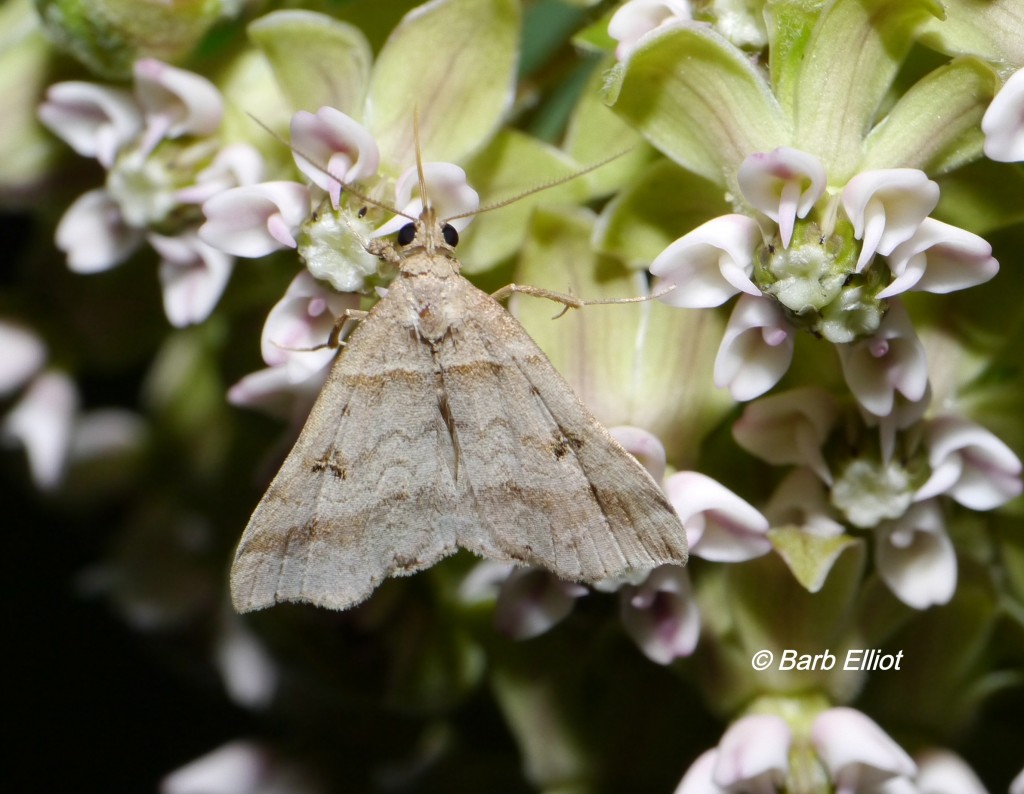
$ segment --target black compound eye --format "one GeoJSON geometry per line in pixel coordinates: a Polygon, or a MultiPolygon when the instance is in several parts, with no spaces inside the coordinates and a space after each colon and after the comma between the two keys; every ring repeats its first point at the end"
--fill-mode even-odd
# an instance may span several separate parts
{"type": "Polygon", "coordinates": [[[416,228],[414,223],[409,223],[402,227],[399,231],[396,238],[397,242],[400,246],[405,246],[410,244],[414,240],[416,233],[416,228]]]}
{"type": "Polygon", "coordinates": [[[445,241],[449,246],[454,247],[458,244],[459,238],[457,230],[452,225],[445,223],[442,227],[442,235],[445,241]]]}

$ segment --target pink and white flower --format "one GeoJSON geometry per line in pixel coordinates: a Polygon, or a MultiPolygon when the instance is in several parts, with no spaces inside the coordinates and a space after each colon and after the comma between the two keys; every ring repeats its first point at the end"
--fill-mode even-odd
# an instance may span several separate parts
{"type": "Polygon", "coordinates": [[[767,553],[772,547],[766,535],[770,527],[766,518],[750,504],[711,478],[698,472],[686,471],[669,476],[665,484],[666,494],[686,530],[690,553],[705,559],[722,562],[737,562],[752,559],[767,553]]]}
{"type": "Polygon", "coordinates": [[[957,562],[954,547],[946,532],[942,508],[935,499],[913,504],[900,519],[881,523],[875,533],[876,564],[879,574],[893,593],[904,603],[916,609],[925,609],[933,605],[948,603],[955,591],[957,580],[957,562]]]}
{"type": "Polygon", "coordinates": [[[697,646],[700,632],[700,614],[691,589],[689,575],[685,568],[675,565],[663,565],[652,570],[641,584],[624,584],[620,590],[620,617],[625,631],[647,657],[658,664],[667,665],[677,658],[691,655],[697,646]]]}
{"type": "Polygon", "coordinates": [[[783,248],[788,248],[791,239],[796,218],[805,218],[826,190],[826,171],[820,160],[813,155],[788,147],[780,147],[768,153],[755,153],[746,158],[738,170],[737,179],[743,195],[751,205],[777,223],[783,248]]]}
{"type": "Polygon", "coordinates": [[[376,174],[380,165],[380,155],[376,142],[364,127],[346,114],[332,107],[322,107],[314,114],[299,110],[292,118],[290,130],[296,167],[313,183],[329,194],[333,208],[338,209],[340,195],[344,185],[370,178],[376,174]]]}
{"type": "Polygon", "coordinates": [[[1005,83],[990,104],[982,120],[981,128],[985,135],[984,152],[990,159],[1001,162],[1018,162],[1024,160],[1024,68],[1015,72],[1005,83]]]}
{"type": "Polygon", "coordinates": [[[692,20],[692,13],[689,0],[629,0],[618,9],[609,21],[608,28],[608,35],[619,43],[616,49],[616,57],[622,62],[639,43],[643,36],[661,26],[692,20]]]}
{"type": "Polygon", "coordinates": [[[674,794],[724,794],[743,791],[764,794],[780,791],[785,784],[789,770],[789,753],[793,738],[791,729],[783,718],[773,715],[750,715],[741,718],[731,725],[723,735],[717,747],[702,754],[689,769],[674,794]]]}
{"type": "Polygon", "coordinates": [[[837,794],[849,794],[872,791],[876,787],[900,778],[912,779],[918,770],[911,757],[883,731],[880,726],[860,711],[846,707],[837,707],[822,712],[815,720],[811,729],[811,741],[831,777],[837,794]]]}

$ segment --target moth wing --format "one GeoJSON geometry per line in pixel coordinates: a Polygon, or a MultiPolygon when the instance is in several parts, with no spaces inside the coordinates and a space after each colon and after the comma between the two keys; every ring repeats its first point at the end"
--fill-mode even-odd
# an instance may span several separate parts
{"type": "Polygon", "coordinates": [[[435,367],[428,347],[407,329],[398,287],[381,300],[353,333],[336,361],[297,441],[251,517],[237,549],[231,573],[232,601],[239,612],[261,609],[283,601],[299,601],[335,609],[344,609],[364,600],[385,577],[417,572],[456,550],[456,539],[476,520],[468,500],[460,498],[454,477],[455,457],[450,435],[438,405],[435,367]]]}
{"type": "Polygon", "coordinates": [[[657,483],[637,460],[623,449],[594,417],[522,327],[508,312],[489,296],[464,281],[469,310],[438,356],[459,450],[458,479],[474,500],[480,521],[458,536],[458,544],[483,555],[543,566],[565,579],[591,582],[668,563],[686,564],[688,550],[683,526],[657,483]]]}

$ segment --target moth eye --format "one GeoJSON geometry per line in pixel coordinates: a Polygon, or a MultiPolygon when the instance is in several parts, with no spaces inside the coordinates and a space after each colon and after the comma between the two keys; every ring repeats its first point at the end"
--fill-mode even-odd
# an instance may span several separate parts
{"type": "Polygon", "coordinates": [[[405,246],[410,244],[414,240],[416,232],[415,224],[409,223],[402,227],[397,234],[397,241],[400,246],[405,246]]]}
{"type": "Polygon", "coordinates": [[[457,230],[452,225],[445,223],[442,227],[442,235],[445,241],[449,246],[454,247],[458,244],[459,238],[457,230]]]}

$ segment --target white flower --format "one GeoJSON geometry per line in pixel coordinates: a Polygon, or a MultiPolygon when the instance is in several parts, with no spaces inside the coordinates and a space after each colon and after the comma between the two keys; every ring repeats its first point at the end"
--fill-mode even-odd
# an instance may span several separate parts
{"type": "Polygon", "coordinates": [[[34,379],[0,426],[0,435],[4,440],[19,442],[26,450],[30,470],[33,480],[40,489],[46,490],[56,487],[63,477],[73,436],[74,421],[78,411],[78,393],[72,380],[65,374],[57,371],[46,371],[34,379]]]}
{"type": "Polygon", "coordinates": [[[262,177],[264,165],[261,155],[252,147],[246,144],[238,143],[225,146],[218,151],[209,166],[198,172],[194,184],[178,190],[175,195],[178,202],[185,204],[201,204],[218,193],[234,187],[258,183],[262,177]]]}
{"type": "Polygon", "coordinates": [[[292,763],[279,758],[267,748],[252,742],[237,740],[224,745],[174,771],[160,782],[159,794],[318,794],[324,790],[313,783],[302,769],[292,763]]]}
{"type": "Polygon", "coordinates": [[[666,454],[663,444],[655,435],[641,428],[630,426],[619,426],[608,429],[610,433],[620,445],[641,462],[656,482],[662,482],[666,469],[666,454]]]}
{"type": "Polygon", "coordinates": [[[303,185],[294,182],[278,181],[237,187],[221,192],[203,203],[203,211],[207,221],[199,228],[199,236],[207,243],[223,251],[240,257],[257,258],[287,247],[297,248],[295,236],[310,213],[310,191],[303,185]]]}
{"type": "Polygon", "coordinates": [[[714,366],[714,384],[720,388],[728,388],[732,397],[738,401],[748,401],[768,391],[782,378],[791,363],[794,347],[795,333],[778,302],[743,294],[736,303],[723,336],[714,366]]]}
{"type": "Polygon", "coordinates": [[[144,238],[143,230],[127,226],[118,204],[104,188],[89,191],[76,199],[64,214],[57,226],[55,240],[58,248],[66,253],[68,266],[72,271],[85,274],[104,271],[124,261],[138,248],[144,238]]]}
{"type": "Polygon", "coordinates": [[[893,300],[876,333],[865,339],[837,347],[845,378],[852,392],[862,406],[875,416],[887,416],[893,409],[897,392],[914,403],[924,398],[928,387],[928,369],[924,348],[917,336],[906,310],[898,300],[893,300]]]}
{"type": "Polygon", "coordinates": [[[880,575],[899,600],[916,609],[925,609],[930,606],[947,603],[955,593],[957,578],[957,562],[954,547],[946,532],[941,508],[934,499],[912,505],[900,519],[880,524],[875,534],[876,563],[880,575]]]}
{"type": "Polygon", "coordinates": [[[807,533],[819,537],[838,537],[844,533],[844,526],[831,517],[827,495],[822,481],[809,468],[797,468],[790,472],[778,485],[764,508],[764,514],[772,527],[795,526],[807,533]]]}
{"type": "Polygon", "coordinates": [[[223,292],[231,275],[234,260],[231,256],[207,244],[192,229],[173,238],[152,233],[146,238],[160,256],[159,276],[163,291],[163,300],[165,313],[172,325],[179,328],[202,322],[209,316],[223,292]]]}
{"type": "Polygon", "coordinates": [[[739,719],[729,727],[720,740],[712,777],[715,784],[729,791],[777,791],[785,782],[789,766],[788,758],[792,737],[791,729],[782,718],[774,715],[751,715],[739,719]]]}
{"type": "Polygon", "coordinates": [[[769,528],[767,519],[751,505],[713,479],[697,472],[679,472],[669,477],[665,484],[666,494],[684,526],[691,554],[708,560],[734,562],[749,560],[767,553],[772,546],[766,536],[769,528]]]}
{"type": "Polygon", "coordinates": [[[39,108],[38,115],[43,124],[67,143],[80,155],[97,159],[106,169],[112,166],[119,151],[141,131],[143,124],[142,114],[132,95],[127,91],[84,82],[65,82],[52,85],[47,91],[46,100],[39,108]]]}
{"type": "Polygon", "coordinates": [[[625,59],[645,34],[663,25],[687,21],[693,17],[688,0],[631,0],[621,6],[610,19],[608,26],[608,35],[619,43],[616,49],[616,56],[620,61],[625,59]]]}
{"type": "Polygon", "coordinates": [[[4,320],[0,320],[0,350],[4,351],[0,359],[0,397],[4,397],[18,389],[42,367],[46,360],[47,353],[45,344],[35,333],[20,325],[4,320]]]}
{"type": "Polygon", "coordinates": [[[712,219],[671,244],[651,263],[650,272],[660,278],[664,285],[674,285],[675,289],[660,296],[658,300],[670,305],[687,308],[708,308],[720,305],[739,292],[760,297],[761,293],[751,280],[755,247],[761,242],[761,233],[756,221],[744,215],[732,214],[712,219]]]}
{"type": "Polygon", "coordinates": [[[840,193],[842,206],[853,224],[855,238],[862,241],[862,248],[855,270],[860,273],[875,254],[888,255],[901,243],[909,239],[937,204],[939,196],[939,186],[919,170],[902,168],[868,171],[855,175],[840,193]]]}
{"type": "Polygon", "coordinates": [[[987,794],[987,790],[977,776],[961,757],[948,750],[932,749],[919,754],[915,758],[919,769],[916,781],[918,791],[922,794],[987,794]]]}
{"type": "Polygon", "coordinates": [[[748,405],[740,418],[733,426],[733,435],[739,445],[753,454],[774,465],[796,464],[809,466],[826,484],[831,484],[832,477],[820,450],[835,424],[839,408],[830,394],[822,389],[810,387],[792,390],[761,399],[748,405]]]}
{"type": "Polygon", "coordinates": [[[1004,504],[1022,492],[1021,462],[1008,446],[984,428],[963,418],[952,416],[943,416],[931,420],[927,426],[925,438],[932,475],[916,494],[914,499],[923,500],[945,493],[961,504],[973,510],[989,510],[1004,504]]]}
{"type": "MultiPolygon", "coordinates": [[[[468,185],[465,171],[460,167],[451,163],[439,162],[423,163],[424,181],[437,219],[449,221],[454,228],[461,232],[472,221],[472,215],[479,206],[479,194],[468,185]]],[[[409,217],[418,218],[423,208],[422,198],[418,195],[419,185],[417,167],[410,167],[399,177],[395,187],[395,205],[403,214],[392,218],[373,232],[371,237],[378,237],[394,233],[410,222],[409,217]]]]}
{"type": "Polygon", "coordinates": [[[291,121],[291,142],[294,147],[294,159],[299,170],[314,183],[329,194],[333,206],[336,210],[343,185],[369,178],[377,172],[380,164],[380,156],[376,142],[367,130],[352,118],[332,107],[321,107],[315,115],[304,111],[295,112],[291,121]]]}
{"type": "Polygon", "coordinates": [[[626,584],[620,590],[620,616],[625,630],[647,657],[659,664],[669,664],[676,658],[692,654],[697,644],[700,631],[700,614],[691,590],[689,576],[685,568],[674,565],[662,565],[652,570],[641,585],[626,584]]]}
{"type": "Polygon", "coordinates": [[[1024,69],[1017,71],[1006,81],[989,106],[982,120],[981,128],[985,135],[984,154],[991,159],[1002,162],[1015,162],[1024,160],[1024,69]]]}
{"type": "Polygon", "coordinates": [[[896,278],[877,297],[888,298],[908,290],[946,293],[978,285],[991,279],[999,270],[998,262],[991,256],[992,246],[982,238],[963,229],[926,217],[912,237],[895,248],[888,257],[888,266],[896,278]]]}
{"type": "Polygon", "coordinates": [[[1010,785],[1009,794],[1024,794],[1024,768],[1022,768],[1021,772],[1014,778],[1010,785]]]}
{"type": "Polygon", "coordinates": [[[217,131],[224,113],[220,92],[210,81],[196,74],[176,68],[155,59],[143,58],[134,63],[135,93],[146,120],[146,128],[140,148],[146,154],[164,138],[176,138],[184,135],[207,136],[217,131]]]}
{"type": "Polygon", "coordinates": [[[744,196],[753,207],[766,215],[778,224],[783,249],[789,247],[796,217],[805,218],[826,189],[826,171],[819,159],[812,155],[789,147],[780,147],[768,153],[754,153],[747,157],[738,169],[737,180],[744,196]]]}
{"type": "Polygon", "coordinates": [[[495,607],[494,618],[495,629],[508,637],[519,640],[532,638],[546,632],[566,617],[572,610],[576,599],[586,595],[588,591],[584,585],[562,581],[544,569],[529,567],[516,567],[501,587],[495,607]]]}
{"type": "Polygon", "coordinates": [[[226,692],[234,702],[246,708],[257,709],[270,705],[277,691],[280,676],[274,661],[257,638],[234,612],[226,611],[221,630],[216,639],[213,654],[215,663],[220,673],[226,692]]]}
{"type": "Polygon", "coordinates": [[[850,794],[857,791],[866,791],[899,777],[912,778],[918,771],[913,761],[876,723],[861,712],[846,706],[825,710],[814,721],[811,731],[811,741],[834,782],[836,794],[850,794]]]}
{"type": "Polygon", "coordinates": [[[718,752],[717,748],[713,748],[701,754],[691,765],[673,794],[728,794],[725,790],[713,782],[713,778],[718,752]]]}

